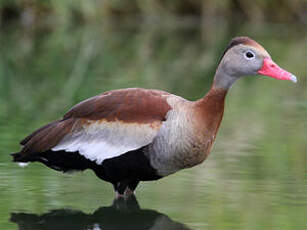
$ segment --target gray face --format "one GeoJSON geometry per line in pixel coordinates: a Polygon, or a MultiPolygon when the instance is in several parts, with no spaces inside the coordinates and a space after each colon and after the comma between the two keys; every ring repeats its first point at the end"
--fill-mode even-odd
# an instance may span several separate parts
{"type": "Polygon", "coordinates": [[[236,78],[247,75],[256,75],[258,71],[262,66],[264,57],[270,57],[268,53],[264,50],[260,50],[255,48],[251,46],[243,45],[237,45],[227,51],[221,62],[220,66],[219,66],[224,73],[229,76],[236,78]]]}

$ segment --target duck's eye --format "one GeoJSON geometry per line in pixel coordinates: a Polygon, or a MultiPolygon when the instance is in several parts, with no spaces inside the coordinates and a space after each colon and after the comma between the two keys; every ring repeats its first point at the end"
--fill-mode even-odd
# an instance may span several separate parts
{"type": "Polygon", "coordinates": [[[244,57],[249,60],[253,59],[255,56],[255,55],[252,51],[248,50],[250,51],[245,52],[244,57]]]}

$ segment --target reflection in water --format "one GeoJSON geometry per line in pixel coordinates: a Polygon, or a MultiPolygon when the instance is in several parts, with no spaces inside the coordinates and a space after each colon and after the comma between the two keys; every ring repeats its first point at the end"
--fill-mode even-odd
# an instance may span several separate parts
{"type": "Polygon", "coordinates": [[[126,201],[122,199],[115,200],[112,206],[108,207],[101,207],[92,214],[86,214],[81,211],[66,209],[52,210],[42,215],[21,213],[11,213],[11,221],[19,225],[19,230],[55,230],[53,229],[62,230],[106,230],[110,229],[114,230],[125,229],[144,229],[183,230],[188,230],[189,228],[182,224],[174,221],[165,215],[153,210],[141,210],[135,197],[133,196],[126,201]]]}

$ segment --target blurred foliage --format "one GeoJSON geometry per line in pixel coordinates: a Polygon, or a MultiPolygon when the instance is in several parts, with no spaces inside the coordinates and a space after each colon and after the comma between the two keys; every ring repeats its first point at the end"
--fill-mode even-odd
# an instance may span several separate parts
{"type": "Polygon", "coordinates": [[[100,0],[65,0],[0,0],[0,11],[1,25],[3,26],[12,21],[17,22],[25,26],[30,26],[42,24],[78,24],[86,22],[102,22],[106,20],[119,21],[132,20],[136,21],[140,20],[155,23],[160,20],[166,18],[185,18],[188,23],[194,23],[196,17],[203,25],[213,20],[230,20],[239,22],[245,20],[250,22],[261,23],[265,21],[278,22],[290,21],[305,24],[307,23],[307,18],[306,14],[307,6],[307,0],[256,0],[252,1],[238,0],[131,0],[127,1],[115,0],[106,1],[100,0]]]}

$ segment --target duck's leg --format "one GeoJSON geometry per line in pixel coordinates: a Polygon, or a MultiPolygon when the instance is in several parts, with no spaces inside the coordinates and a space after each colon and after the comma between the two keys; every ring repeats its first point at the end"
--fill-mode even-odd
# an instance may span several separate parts
{"type": "Polygon", "coordinates": [[[139,182],[140,181],[137,180],[129,182],[127,188],[125,192],[125,195],[128,196],[133,195],[136,188],[139,183],[139,182]]]}
{"type": "Polygon", "coordinates": [[[115,197],[116,199],[122,197],[126,196],[125,195],[125,190],[126,190],[128,185],[128,181],[119,181],[121,182],[117,182],[113,184],[114,189],[116,194],[115,197]]]}

